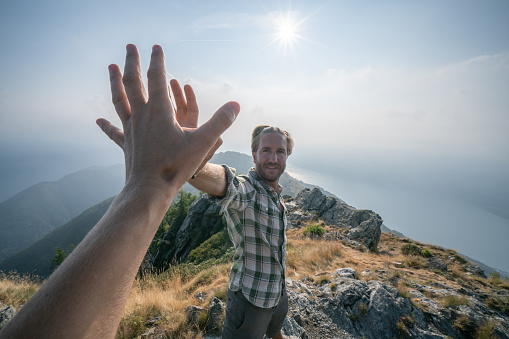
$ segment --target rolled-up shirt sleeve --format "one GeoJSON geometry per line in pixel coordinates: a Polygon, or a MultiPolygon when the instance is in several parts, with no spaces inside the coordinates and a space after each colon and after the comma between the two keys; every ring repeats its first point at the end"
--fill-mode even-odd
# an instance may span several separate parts
{"type": "Polygon", "coordinates": [[[238,176],[235,174],[236,170],[226,165],[222,165],[225,170],[227,187],[226,193],[224,197],[220,197],[209,195],[209,199],[216,203],[220,206],[220,213],[222,214],[226,213],[226,209],[232,209],[238,211],[243,211],[248,205],[248,204],[253,198],[256,192],[253,186],[245,175],[238,176]]]}

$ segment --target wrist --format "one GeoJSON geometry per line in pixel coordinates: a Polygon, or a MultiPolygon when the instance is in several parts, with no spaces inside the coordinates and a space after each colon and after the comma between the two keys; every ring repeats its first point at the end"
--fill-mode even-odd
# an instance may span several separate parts
{"type": "Polygon", "coordinates": [[[176,183],[164,180],[159,180],[143,178],[135,176],[131,176],[127,181],[122,191],[124,194],[135,197],[138,197],[152,201],[157,201],[169,206],[177,194],[181,187],[176,183]]]}

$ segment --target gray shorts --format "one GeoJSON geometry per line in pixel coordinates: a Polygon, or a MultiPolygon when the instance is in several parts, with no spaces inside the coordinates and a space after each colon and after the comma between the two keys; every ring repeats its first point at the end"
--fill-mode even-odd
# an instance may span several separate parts
{"type": "Polygon", "coordinates": [[[285,289],[283,289],[283,293],[279,302],[275,307],[269,308],[263,308],[255,306],[247,300],[241,291],[232,291],[228,289],[227,294],[226,313],[222,335],[222,339],[262,339],[264,334],[271,339],[276,336],[282,328],[284,320],[288,311],[288,297],[285,289]]]}

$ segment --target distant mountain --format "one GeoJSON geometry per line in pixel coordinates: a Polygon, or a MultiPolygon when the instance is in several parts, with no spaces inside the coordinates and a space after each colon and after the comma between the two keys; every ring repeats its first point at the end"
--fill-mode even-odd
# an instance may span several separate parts
{"type": "Polygon", "coordinates": [[[45,236],[57,227],[62,225],[86,209],[120,192],[124,183],[124,164],[105,167],[93,167],[68,175],[55,182],[43,182],[32,186],[0,204],[0,262],[45,236]]]}
{"type": "MultiPolygon", "coordinates": [[[[254,167],[252,156],[237,152],[228,151],[214,155],[210,162],[217,164],[225,164],[236,169],[236,174],[247,174],[252,167],[254,167]]],[[[292,177],[285,172],[280,179],[280,184],[284,187],[283,195],[287,195],[294,196],[303,189],[308,188],[312,189],[316,187],[320,189],[325,194],[328,196],[334,196],[333,194],[315,185],[308,184],[292,177]]]]}
{"type": "Polygon", "coordinates": [[[43,277],[49,276],[52,272],[50,265],[50,261],[54,256],[57,247],[65,250],[70,253],[73,245],[78,245],[85,236],[97,223],[106,212],[113,200],[112,197],[88,209],[64,225],[57,228],[35,243],[0,263],[0,271],[9,272],[14,270],[21,274],[34,274],[43,277]]]}
{"type": "MultiPolygon", "coordinates": [[[[53,258],[55,247],[59,247],[70,251],[70,244],[78,244],[91,227],[95,225],[106,211],[111,199],[107,200],[87,210],[75,218],[70,220],[85,209],[109,197],[118,194],[123,185],[123,165],[117,165],[103,168],[91,168],[71,174],[56,182],[46,182],[35,185],[12,198],[0,204],[0,245],[2,256],[0,256],[0,270],[7,272],[11,270],[16,270],[20,273],[30,273],[46,276],[51,273],[48,261],[53,258]]],[[[236,152],[217,153],[212,159],[211,163],[225,164],[236,169],[237,174],[246,174],[253,165],[251,156],[236,152]]],[[[317,187],[298,180],[284,173],[280,181],[284,188],[283,194],[294,196],[304,188],[313,188],[317,187]]],[[[182,189],[197,195],[201,193],[187,183],[182,189]]],[[[318,187],[325,194],[329,196],[333,195],[318,187]]]]}

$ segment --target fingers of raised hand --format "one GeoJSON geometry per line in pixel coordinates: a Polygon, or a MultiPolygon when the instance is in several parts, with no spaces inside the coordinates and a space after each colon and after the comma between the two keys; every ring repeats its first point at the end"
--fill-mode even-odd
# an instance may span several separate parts
{"type": "Polygon", "coordinates": [[[148,85],[149,101],[157,105],[161,105],[161,108],[165,110],[171,107],[169,96],[167,83],[166,78],[166,74],[164,57],[164,53],[161,47],[157,45],[154,45],[152,51],[151,59],[149,68],[147,74],[148,81],[148,85]]]}
{"type": "Polygon", "coordinates": [[[141,74],[140,57],[136,46],[130,44],[126,46],[126,58],[123,77],[122,76],[122,80],[131,108],[143,106],[147,101],[147,95],[143,83],[141,74]]]}
{"type": "Polygon", "coordinates": [[[184,90],[187,102],[187,121],[190,126],[188,127],[197,127],[198,125],[198,121],[199,111],[197,102],[195,94],[191,86],[187,84],[187,85],[184,86],[184,90]]]}
{"type": "Polygon", "coordinates": [[[125,92],[124,87],[122,83],[122,75],[117,65],[110,65],[108,68],[110,76],[110,84],[112,96],[112,101],[116,111],[119,117],[123,123],[130,117],[130,107],[127,96],[125,92]]]}
{"type": "Polygon", "coordinates": [[[124,132],[109,122],[108,120],[104,119],[98,119],[96,122],[97,124],[105,134],[119,146],[123,149],[124,145],[124,132]]]}
{"type": "Polygon", "coordinates": [[[187,108],[187,103],[181,88],[177,80],[173,78],[170,82],[171,89],[175,100],[176,110],[176,118],[181,127],[197,127],[188,125],[187,108]]]}

